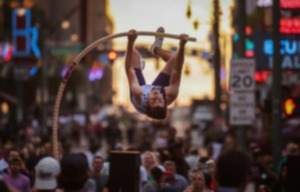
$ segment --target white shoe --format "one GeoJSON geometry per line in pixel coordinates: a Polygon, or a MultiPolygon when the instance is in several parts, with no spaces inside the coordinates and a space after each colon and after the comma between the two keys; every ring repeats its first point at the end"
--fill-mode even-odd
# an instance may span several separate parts
{"type": "MultiPolygon", "coordinates": [[[[155,52],[155,48],[159,48],[158,47],[160,48],[162,46],[163,40],[165,38],[158,36],[157,37],[156,35],[155,40],[150,49],[151,52],[155,55],[156,55],[155,52]]],[[[165,31],[163,27],[159,27],[156,31],[157,32],[162,33],[166,32],[165,31]]]]}

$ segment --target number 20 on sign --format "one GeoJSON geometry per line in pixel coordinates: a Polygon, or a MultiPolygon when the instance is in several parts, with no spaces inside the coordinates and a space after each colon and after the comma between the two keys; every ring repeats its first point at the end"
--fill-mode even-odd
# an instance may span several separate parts
{"type": "Polygon", "coordinates": [[[237,92],[250,91],[254,91],[255,87],[254,73],[255,71],[255,63],[254,59],[234,59],[236,60],[232,60],[231,64],[230,77],[230,90],[233,91],[237,92]]]}

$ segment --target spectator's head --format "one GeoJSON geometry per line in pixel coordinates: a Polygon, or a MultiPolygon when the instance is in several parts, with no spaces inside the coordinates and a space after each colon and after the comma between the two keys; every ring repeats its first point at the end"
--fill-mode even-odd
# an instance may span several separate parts
{"type": "Polygon", "coordinates": [[[173,180],[175,177],[176,170],[176,166],[174,162],[172,161],[165,161],[163,165],[165,169],[164,174],[166,176],[164,176],[166,180],[173,180]]]}
{"type": "Polygon", "coordinates": [[[101,145],[98,139],[97,139],[93,137],[90,141],[89,149],[92,153],[96,153],[99,148],[101,147],[101,145]]]}
{"type": "Polygon", "coordinates": [[[196,191],[203,191],[205,187],[205,178],[204,173],[197,169],[195,171],[194,169],[190,175],[190,182],[193,187],[195,190],[196,191]]]}
{"type": "Polygon", "coordinates": [[[216,164],[214,160],[212,159],[209,160],[205,162],[205,163],[207,170],[209,174],[215,174],[216,164]]]}
{"type": "Polygon", "coordinates": [[[256,148],[252,150],[252,155],[251,153],[253,160],[255,160],[260,159],[263,155],[262,150],[261,152],[260,148],[256,148]]]}
{"type": "Polygon", "coordinates": [[[87,160],[85,156],[81,154],[68,154],[64,156],[60,162],[61,169],[61,173],[58,175],[57,179],[59,188],[63,189],[65,192],[68,191],[77,191],[83,189],[89,177],[89,169],[87,160]]]}
{"type": "Polygon", "coordinates": [[[156,95],[152,97],[152,95],[150,92],[150,96],[149,98],[146,106],[145,107],[146,114],[150,117],[156,119],[165,119],[167,116],[167,107],[166,102],[163,98],[162,95],[156,95]],[[155,98],[158,97],[159,97],[159,99],[155,98]]]}
{"type": "Polygon", "coordinates": [[[100,174],[101,171],[103,167],[104,160],[101,156],[97,156],[97,154],[93,159],[93,165],[92,163],[94,173],[100,174]]]}
{"type": "Polygon", "coordinates": [[[168,130],[168,137],[174,138],[175,137],[176,137],[177,132],[176,128],[172,127],[171,126],[168,130]]]}
{"type": "Polygon", "coordinates": [[[185,154],[184,153],[184,148],[183,141],[179,139],[178,140],[173,143],[173,144],[169,146],[169,151],[170,155],[174,158],[179,159],[183,158],[185,154]]]}
{"type": "Polygon", "coordinates": [[[14,175],[18,175],[20,173],[21,167],[22,162],[20,158],[12,158],[9,162],[9,169],[11,174],[14,175]]]}
{"type": "Polygon", "coordinates": [[[286,147],[286,154],[289,155],[298,155],[299,153],[299,148],[297,144],[295,143],[288,143],[286,147]]]}
{"type": "Polygon", "coordinates": [[[163,175],[163,173],[162,169],[157,166],[155,166],[151,168],[151,174],[154,180],[158,183],[160,183],[163,175]]]}
{"type": "Polygon", "coordinates": [[[57,188],[57,183],[56,178],[60,172],[60,165],[58,161],[55,158],[51,157],[45,157],[39,161],[35,168],[35,182],[34,187],[38,190],[53,190],[57,188]]]}
{"type": "Polygon", "coordinates": [[[20,153],[18,149],[14,147],[12,147],[8,150],[7,155],[7,157],[6,158],[8,162],[14,158],[20,158],[20,153]]]}
{"type": "Polygon", "coordinates": [[[142,162],[146,169],[150,169],[152,166],[156,164],[156,158],[153,152],[149,151],[147,151],[143,153],[142,158],[142,162]]]}
{"type": "Polygon", "coordinates": [[[221,153],[217,160],[216,166],[217,170],[217,179],[221,187],[240,188],[238,187],[244,186],[243,185],[246,180],[246,179],[250,172],[250,158],[248,154],[238,149],[232,149],[234,148],[226,150],[225,151],[221,153]]]}

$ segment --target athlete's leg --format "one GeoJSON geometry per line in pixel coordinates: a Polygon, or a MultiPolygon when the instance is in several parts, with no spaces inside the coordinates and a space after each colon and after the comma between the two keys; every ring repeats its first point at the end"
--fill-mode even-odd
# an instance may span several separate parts
{"type": "Polygon", "coordinates": [[[158,54],[163,54],[161,55],[162,57],[164,56],[166,60],[166,64],[162,70],[160,72],[156,78],[153,82],[152,84],[155,85],[165,86],[169,86],[170,80],[170,76],[174,67],[176,61],[176,57],[177,53],[175,53],[161,49],[160,47],[158,50],[158,54]]]}
{"type": "Polygon", "coordinates": [[[165,66],[161,71],[157,77],[152,84],[157,85],[165,86],[169,86],[172,83],[176,82],[179,84],[178,82],[180,82],[182,68],[184,60],[184,48],[185,42],[184,44],[180,43],[179,49],[174,53],[167,53],[166,51],[157,49],[163,54],[170,54],[169,57],[169,58],[165,66]],[[168,80],[168,81],[165,80],[169,79],[168,80]]]}
{"type": "Polygon", "coordinates": [[[168,61],[173,53],[172,51],[168,51],[163,49],[160,47],[156,47],[154,50],[155,54],[160,57],[166,62],[168,61]]]}

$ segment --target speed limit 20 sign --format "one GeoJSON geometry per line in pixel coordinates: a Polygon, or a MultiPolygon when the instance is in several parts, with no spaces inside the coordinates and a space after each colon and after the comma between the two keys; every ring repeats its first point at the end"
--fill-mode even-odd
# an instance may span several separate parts
{"type": "Polygon", "coordinates": [[[255,110],[255,96],[254,98],[255,84],[254,76],[255,68],[255,63],[254,59],[235,59],[237,60],[232,60],[231,64],[230,83],[230,89],[232,92],[230,95],[230,125],[253,125],[255,118],[254,108],[255,110]]]}
{"type": "Polygon", "coordinates": [[[234,59],[236,60],[232,60],[231,64],[230,83],[230,90],[233,91],[237,92],[250,91],[254,91],[255,87],[254,73],[255,71],[255,63],[254,59],[234,59]]]}

